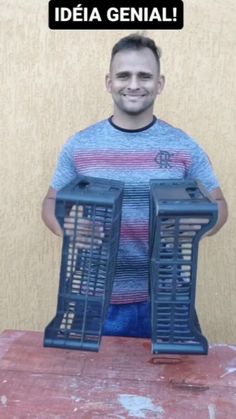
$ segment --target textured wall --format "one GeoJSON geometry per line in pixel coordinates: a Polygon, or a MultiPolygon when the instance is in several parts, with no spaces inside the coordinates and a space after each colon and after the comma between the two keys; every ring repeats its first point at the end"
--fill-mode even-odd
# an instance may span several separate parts
{"type": "MultiPolygon", "coordinates": [[[[129,31],[50,31],[47,26],[47,1],[17,0],[0,0],[1,19],[0,46],[2,60],[0,105],[1,113],[1,170],[0,174],[1,190],[0,224],[1,253],[0,329],[13,328],[42,330],[55,312],[59,275],[60,253],[60,240],[52,235],[42,224],[40,216],[41,201],[47,189],[59,151],[67,138],[76,131],[110,114],[112,109],[110,98],[104,88],[104,76],[107,71],[110,51],[113,43],[129,31]]],[[[163,70],[166,75],[166,88],[156,107],[156,113],[162,118],[180,127],[194,136],[210,155],[228,201],[230,212],[229,222],[219,234],[202,242],[199,259],[198,308],[203,328],[210,341],[231,343],[236,341],[235,212],[235,170],[236,166],[235,137],[235,73],[236,69],[235,30],[236,10],[234,1],[206,0],[189,0],[185,2],[185,28],[181,31],[151,31],[147,34],[154,38],[163,50],[163,70]]]]}

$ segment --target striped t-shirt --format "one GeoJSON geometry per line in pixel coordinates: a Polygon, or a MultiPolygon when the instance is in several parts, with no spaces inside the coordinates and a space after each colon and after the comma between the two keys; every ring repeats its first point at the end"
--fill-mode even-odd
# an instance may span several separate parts
{"type": "Polygon", "coordinates": [[[54,189],[59,190],[79,174],[89,176],[125,181],[125,187],[123,199],[121,233],[112,298],[112,303],[134,303],[148,300],[148,237],[149,215],[149,179],[182,179],[191,178],[198,179],[208,191],[218,188],[219,184],[207,155],[195,141],[181,130],[176,128],[165,122],[154,117],[153,122],[144,128],[136,130],[128,130],[117,127],[110,118],[97,123],[73,135],[63,147],[51,185],[54,189]]]}

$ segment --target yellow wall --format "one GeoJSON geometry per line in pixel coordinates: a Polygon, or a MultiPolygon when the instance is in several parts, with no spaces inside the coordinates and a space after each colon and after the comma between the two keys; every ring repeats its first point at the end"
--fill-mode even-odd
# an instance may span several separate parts
{"type": "MultiPolygon", "coordinates": [[[[104,87],[104,76],[108,67],[110,51],[113,43],[131,31],[50,31],[47,26],[47,1],[17,0],[0,0],[1,20],[1,89],[0,101],[1,127],[0,179],[1,183],[1,224],[0,228],[1,252],[0,329],[12,328],[42,330],[55,313],[59,275],[60,253],[60,239],[52,235],[42,224],[40,216],[41,202],[49,184],[59,151],[67,138],[76,131],[111,114],[112,108],[111,100],[104,87]]],[[[236,10],[234,0],[208,0],[189,0],[185,2],[185,28],[181,31],[151,31],[147,34],[154,38],[163,50],[163,68],[167,79],[165,91],[156,107],[156,113],[162,118],[180,127],[194,136],[210,155],[229,204],[230,216],[228,223],[219,234],[202,242],[199,256],[198,309],[204,331],[211,342],[236,343],[235,211],[236,206],[235,179],[236,160],[235,145],[235,79],[236,65],[235,32],[236,10]]]]}

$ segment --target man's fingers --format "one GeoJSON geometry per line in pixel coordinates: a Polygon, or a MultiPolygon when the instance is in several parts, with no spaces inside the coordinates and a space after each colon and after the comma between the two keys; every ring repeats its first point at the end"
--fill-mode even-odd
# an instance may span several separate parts
{"type": "Polygon", "coordinates": [[[102,241],[101,239],[91,238],[84,236],[78,236],[74,238],[71,235],[71,244],[72,242],[76,249],[87,249],[98,248],[102,245],[102,241]]]}
{"type": "Polygon", "coordinates": [[[90,249],[96,247],[100,247],[102,244],[102,240],[105,236],[105,234],[102,227],[93,228],[93,226],[84,224],[79,226],[75,230],[66,224],[65,227],[69,227],[70,228],[65,228],[65,234],[70,237],[71,243],[78,249],[90,249]]]}
{"type": "Polygon", "coordinates": [[[75,248],[80,249],[90,249],[96,247],[100,247],[102,244],[102,240],[105,236],[103,224],[97,221],[93,221],[87,218],[83,218],[84,214],[83,207],[81,206],[77,207],[73,206],[70,211],[69,216],[64,218],[64,234],[70,236],[71,242],[75,248]]]}
{"type": "Polygon", "coordinates": [[[65,230],[65,234],[68,236],[73,236],[82,238],[82,237],[86,238],[91,241],[93,237],[94,238],[98,238],[102,239],[105,237],[105,233],[102,231],[89,228],[91,229],[82,228],[76,229],[76,231],[73,229],[69,228],[66,226],[65,230]]]}
{"type": "Polygon", "coordinates": [[[75,242],[75,248],[78,249],[86,249],[90,250],[95,249],[99,249],[101,247],[102,243],[102,241],[97,241],[93,240],[95,241],[89,243],[81,242],[82,241],[75,242]]]}
{"type": "Polygon", "coordinates": [[[67,219],[65,219],[64,226],[65,231],[66,229],[66,234],[71,235],[76,234],[94,235],[98,236],[102,238],[104,237],[104,229],[100,224],[96,223],[92,223],[91,221],[84,219],[79,220],[75,226],[74,222],[67,221],[67,219]]]}

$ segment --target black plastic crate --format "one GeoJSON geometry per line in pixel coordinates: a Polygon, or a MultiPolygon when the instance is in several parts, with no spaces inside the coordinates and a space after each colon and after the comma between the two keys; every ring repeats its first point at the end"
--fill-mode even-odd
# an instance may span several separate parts
{"type": "Polygon", "coordinates": [[[123,182],[89,177],[79,177],[57,193],[56,202],[56,216],[63,230],[63,239],[59,290],[56,316],[45,329],[44,346],[97,351],[100,345],[103,325],[107,312],[112,291],[118,247],[119,242],[123,186],[123,182]],[[104,237],[100,236],[101,232],[104,237]]]}
{"type": "Polygon", "coordinates": [[[208,354],[208,343],[206,338],[202,335],[195,307],[196,279],[199,242],[203,235],[216,224],[218,212],[217,204],[211,200],[200,183],[193,180],[188,181],[170,180],[150,180],[150,282],[152,337],[152,353],[161,353],[208,354]]]}

